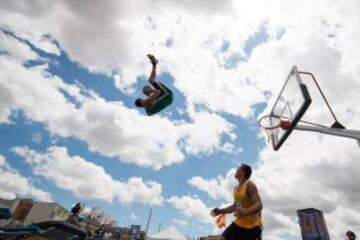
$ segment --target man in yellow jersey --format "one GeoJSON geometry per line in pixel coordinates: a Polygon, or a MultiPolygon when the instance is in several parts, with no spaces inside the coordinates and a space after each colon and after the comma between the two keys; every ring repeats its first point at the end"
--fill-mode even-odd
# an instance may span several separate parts
{"type": "Polygon", "coordinates": [[[234,203],[225,208],[215,208],[211,210],[211,216],[215,217],[222,214],[234,213],[235,219],[231,225],[226,228],[222,235],[223,239],[228,240],[261,240],[262,223],[261,216],[262,202],[255,184],[251,181],[249,179],[252,173],[252,169],[249,165],[243,164],[236,170],[235,177],[239,183],[237,187],[234,190],[234,203]]]}

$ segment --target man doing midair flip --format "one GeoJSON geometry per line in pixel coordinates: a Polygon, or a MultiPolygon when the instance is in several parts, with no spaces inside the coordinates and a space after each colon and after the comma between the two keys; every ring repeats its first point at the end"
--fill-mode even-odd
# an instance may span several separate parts
{"type": "Polygon", "coordinates": [[[156,81],[156,67],[159,61],[151,54],[146,55],[150,60],[152,67],[151,73],[149,78],[149,82],[152,86],[147,85],[143,87],[143,93],[148,97],[145,99],[140,99],[140,98],[135,101],[135,105],[138,107],[144,108],[146,112],[149,116],[153,115],[159,112],[168,106],[173,102],[173,94],[171,90],[167,88],[164,84],[156,81]]]}

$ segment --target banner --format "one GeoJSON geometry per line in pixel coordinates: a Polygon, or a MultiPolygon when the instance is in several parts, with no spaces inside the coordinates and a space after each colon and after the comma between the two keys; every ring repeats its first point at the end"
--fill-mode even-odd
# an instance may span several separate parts
{"type": "Polygon", "coordinates": [[[130,234],[130,240],[138,240],[140,237],[140,232],[141,226],[139,225],[131,225],[130,234]]]}
{"type": "Polygon", "coordinates": [[[308,208],[310,209],[305,209],[299,210],[297,211],[303,240],[329,240],[329,236],[327,230],[325,220],[322,212],[318,210],[313,208],[308,208]]]}

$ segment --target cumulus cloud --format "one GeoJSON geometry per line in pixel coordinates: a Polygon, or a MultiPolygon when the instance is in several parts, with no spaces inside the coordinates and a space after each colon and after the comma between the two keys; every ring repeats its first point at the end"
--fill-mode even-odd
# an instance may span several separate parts
{"type": "MultiPolygon", "coordinates": [[[[117,86],[124,90],[136,82],[136,78],[143,69],[145,58],[140,56],[144,56],[149,50],[158,53],[161,58],[165,59],[163,69],[171,72],[176,79],[176,85],[186,96],[190,102],[203,103],[215,110],[226,111],[237,114],[248,115],[252,112],[249,106],[255,101],[263,99],[262,94],[247,84],[248,76],[239,74],[235,71],[223,71],[217,64],[217,60],[211,56],[221,47],[222,39],[227,37],[232,40],[237,41],[244,38],[240,35],[229,34],[223,29],[228,26],[234,27],[239,25],[234,23],[235,18],[231,21],[220,18],[224,14],[236,15],[233,10],[231,1],[210,4],[199,1],[171,3],[161,0],[152,2],[136,2],[129,4],[117,1],[110,1],[100,4],[85,4],[68,1],[56,3],[35,3],[36,8],[20,1],[8,4],[2,3],[3,24],[7,27],[36,44],[48,34],[64,48],[71,58],[92,71],[98,71],[114,75],[117,86]],[[174,43],[170,51],[165,43],[170,39],[174,43]],[[204,24],[211,24],[214,30],[204,29],[204,24]],[[243,94],[238,94],[236,89],[242,89],[243,94]],[[100,9],[107,14],[97,14],[100,9]],[[213,14],[219,18],[208,18],[213,14]],[[183,60],[189,64],[182,64],[183,60]],[[187,59],[192,59],[190,64],[187,59]],[[33,26],[30,31],[29,26],[33,26]]],[[[244,27],[245,35],[252,33],[249,27],[244,27]]]]}
{"type": "Polygon", "coordinates": [[[245,117],[251,116],[254,112],[253,106],[257,103],[266,101],[265,91],[278,90],[292,64],[299,64],[307,70],[320,69],[325,72],[331,69],[337,70],[331,65],[347,66],[351,63],[353,73],[348,67],[340,69],[347,74],[355,74],[358,63],[356,51],[351,51],[349,45],[358,35],[353,32],[353,28],[346,27],[357,17],[354,11],[359,4],[354,1],[344,4],[323,0],[314,5],[310,0],[289,6],[286,1],[278,1],[275,5],[262,0],[249,3],[233,1],[209,4],[204,4],[200,1],[179,1],[175,3],[159,0],[150,2],[141,2],[136,1],[131,4],[126,4],[120,1],[109,1],[103,4],[86,4],[85,8],[81,2],[64,1],[56,3],[48,3],[38,2],[31,6],[21,1],[13,3],[3,3],[2,12],[4,25],[29,38],[35,34],[40,39],[45,33],[53,37],[68,52],[69,56],[88,68],[97,71],[114,73],[116,85],[125,90],[136,82],[136,78],[144,67],[144,54],[150,50],[156,52],[164,62],[160,70],[171,72],[175,79],[175,85],[186,97],[189,103],[202,103],[216,111],[224,111],[245,117]],[[251,37],[261,28],[269,35],[267,42],[254,47],[251,56],[244,56],[243,48],[246,44],[251,46],[251,37]],[[235,69],[225,69],[221,61],[235,55],[250,57],[235,69]],[[221,51],[224,42],[228,42],[228,47],[221,51]],[[330,52],[336,50],[341,60],[330,52]],[[32,25],[32,35],[26,30],[32,25]],[[172,44],[170,48],[166,43],[169,39],[172,44]],[[95,14],[100,10],[107,14],[95,14]]]}
{"type": "Polygon", "coordinates": [[[138,216],[133,212],[131,212],[130,219],[135,220],[133,221],[138,220],[138,216]]]}
{"type": "Polygon", "coordinates": [[[196,176],[188,180],[188,182],[191,186],[195,187],[200,190],[206,192],[208,195],[214,199],[224,199],[229,200],[230,203],[232,200],[232,192],[237,183],[236,179],[234,178],[235,170],[236,169],[231,169],[226,175],[225,177],[219,176],[217,178],[209,179],[204,179],[204,178],[200,176],[196,176]]]}
{"type": "MultiPolygon", "coordinates": [[[[224,112],[247,118],[253,116],[258,103],[269,103],[266,112],[277,95],[292,65],[297,64],[300,70],[309,71],[315,74],[341,122],[349,128],[359,129],[360,106],[356,104],[359,100],[360,76],[360,52],[357,46],[360,40],[359,27],[359,1],[342,1],[320,0],[315,3],[311,0],[290,4],[285,0],[278,0],[275,4],[266,0],[213,2],[207,5],[199,1],[180,1],[172,2],[160,0],[156,1],[135,1],[131,4],[119,1],[89,4],[70,1],[53,2],[35,1],[30,4],[23,1],[1,2],[1,25],[34,43],[46,34],[50,35],[71,58],[92,71],[104,72],[113,76],[117,87],[128,93],[145,64],[144,53],[151,51],[157,54],[161,61],[159,72],[170,72],[175,79],[174,86],[185,96],[187,105],[202,104],[211,111],[224,112]],[[266,41],[256,46],[249,40],[262,27],[269,37],[266,41]],[[226,68],[226,63],[235,57],[240,59],[235,67],[226,68]],[[247,55],[243,48],[247,44],[254,45],[251,54],[247,55]]],[[[263,213],[268,220],[270,228],[265,228],[271,239],[283,239],[281,231],[296,236],[293,217],[297,208],[311,205],[324,210],[332,237],[339,238],[342,231],[340,221],[355,227],[358,222],[357,189],[356,185],[358,150],[355,142],[307,133],[293,133],[279,153],[274,153],[267,147],[261,150],[259,161],[256,167],[255,179],[259,186],[267,210],[263,213]]],[[[15,98],[16,94],[29,95],[9,86],[8,78],[17,86],[16,79],[6,77],[1,79],[0,122],[8,122],[12,109],[23,109],[32,120],[47,122],[50,130],[62,136],[74,136],[88,142],[91,149],[108,156],[118,156],[124,161],[155,168],[181,161],[185,155],[176,146],[176,142],[184,140],[191,145],[185,147],[186,153],[211,152],[220,142],[205,132],[192,136],[174,130],[173,124],[157,117],[153,126],[133,112],[125,110],[121,103],[109,103],[99,98],[87,99],[81,108],[77,109],[53,92],[47,96],[53,109],[60,109],[68,115],[46,117],[15,98]],[[152,142],[145,133],[128,133],[133,122],[144,125],[147,133],[153,134],[152,129],[163,125],[171,137],[160,136],[152,142]],[[115,113],[108,110],[106,121],[117,131],[111,131],[98,122],[93,122],[88,130],[84,122],[105,117],[92,112],[91,108],[97,109],[116,109],[115,113]],[[142,152],[134,155],[135,138],[141,140],[147,148],[142,152]],[[101,142],[95,137],[103,127],[107,135],[99,134],[101,142]],[[205,137],[211,139],[211,145],[198,140],[205,137]],[[156,162],[149,161],[145,156],[155,156],[156,162]],[[115,143],[123,140],[117,147],[106,143],[115,143]],[[124,114],[128,115],[129,121],[120,118],[124,114]],[[53,97],[59,99],[51,103],[53,97]],[[119,123],[129,128],[121,128],[119,123]]],[[[200,176],[188,182],[199,189],[210,192],[214,198],[227,196],[219,190],[227,177],[209,179],[210,185],[200,176]]],[[[317,119],[324,121],[325,108],[317,105],[315,97],[306,119],[317,119]]],[[[233,126],[211,114],[205,113],[200,116],[194,113],[194,122],[204,123],[202,116],[214,120],[230,132],[233,126]]],[[[18,66],[11,72],[7,71],[14,65],[2,62],[1,67],[3,74],[14,75],[19,72],[20,79],[30,74],[18,66]]],[[[19,54],[15,51],[10,51],[16,61],[34,57],[23,49],[19,54]]],[[[189,134],[195,134],[193,130],[202,127],[190,125],[178,129],[189,134]]],[[[9,48],[15,48],[3,35],[1,42],[9,48]]],[[[34,69],[37,77],[31,75],[31,79],[37,79],[42,72],[34,69]]],[[[45,102],[38,108],[48,110],[45,102]]],[[[29,96],[29,102],[36,102],[29,96]]]]}
{"type": "Polygon", "coordinates": [[[210,211],[211,209],[206,206],[200,199],[191,197],[192,196],[183,196],[179,197],[177,196],[173,196],[166,200],[169,203],[175,208],[179,210],[183,215],[189,218],[194,218],[198,221],[204,223],[213,223],[213,219],[210,215],[210,211]]]}
{"type": "MultiPolygon", "coordinates": [[[[310,133],[303,133],[294,131],[280,151],[275,152],[268,146],[261,151],[259,162],[254,167],[254,174],[253,178],[258,187],[264,206],[263,216],[264,216],[265,231],[264,235],[268,236],[272,239],[282,239],[286,234],[297,238],[300,234],[297,220],[296,210],[313,207],[323,211],[331,237],[340,237],[346,228],[356,229],[360,219],[358,201],[358,187],[356,178],[359,174],[356,161],[360,158],[356,141],[310,133]]],[[[190,179],[189,183],[196,188],[205,192],[212,198],[230,200],[233,188],[226,187],[234,184],[232,177],[235,169],[230,169],[225,178],[220,176],[215,179],[205,179],[199,176],[190,179]]]]}
{"type": "Polygon", "coordinates": [[[188,224],[188,222],[184,220],[178,219],[174,219],[172,220],[173,222],[174,223],[178,225],[185,226],[189,225],[188,224]]]}
{"type": "Polygon", "coordinates": [[[217,150],[223,150],[226,152],[235,152],[234,145],[228,146],[229,142],[225,142],[222,146],[223,141],[222,136],[226,135],[232,139],[230,140],[235,140],[236,138],[234,125],[229,122],[224,118],[216,114],[204,111],[200,112],[196,112],[193,108],[189,111],[190,117],[194,120],[188,124],[183,124],[180,126],[181,131],[184,135],[185,149],[189,154],[195,155],[203,153],[207,153],[210,154],[217,150]]]}
{"type": "Polygon", "coordinates": [[[41,189],[34,186],[30,179],[23,176],[17,171],[10,167],[10,166],[7,162],[6,158],[0,154],[0,176],[1,174],[0,183],[0,197],[7,199],[13,199],[17,197],[29,197],[34,198],[39,201],[43,201],[48,202],[53,201],[51,193],[47,191],[41,189]]]}
{"type": "Polygon", "coordinates": [[[0,88],[1,92],[0,117],[1,122],[10,122],[11,113],[18,110],[23,111],[25,116],[30,120],[45,123],[51,133],[64,137],[74,137],[88,143],[90,150],[95,151],[110,157],[117,157],[122,161],[156,169],[179,162],[185,159],[184,150],[190,154],[211,153],[215,150],[232,152],[233,145],[227,141],[223,144],[222,137],[230,135],[230,141],[234,140],[234,127],[222,117],[213,113],[193,111],[190,122],[178,124],[163,117],[153,116],[149,122],[149,118],[132,109],[125,107],[121,101],[107,101],[99,96],[94,92],[76,84],[67,84],[61,79],[48,73],[46,64],[28,68],[14,60],[13,55],[0,57],[0,66],[2,70],[0,88]],[[215,131],[208,132],[209,125],[216,126],[215,131]],[[65,93],[73,98],[73,102],[66,98],[65,93]],[[200,141],[203,137],[210,140],[206,142],[200,141]]]}
{"type": "Polygon", "coordinates": [[[22,63],[27,61],[30,60],[34,60],[38,58],[37,54],[34,53],[30,48],[30,47],[18,41],[14,41],[14,38],[0,31],[0,42],[1,46],[0,48],[0,52],[7,55],[11,55],[13,59],[18,61],[22,63]]]}
{"type": "MultiPolygon", "coordinates": [[[[295,216],[296,210],[304,208],[314,207],[323,211],[328,225],[330,234],[334,237],[340,237],[343,231],[340,225],[333,223],[339,219],[343,222],[347,222],[360,221],[358,211],[359,207],[355,199],[359,199],[357,188],[357,183],[353,177],[359,174],[354,165],[360,156],[355,140],[348,140],[337,137],[329,136],[324,136],[312,133],[302,133],[294,132],[279,152],[276,153],[269,149],[264,149],[261,153],[260,157],[261,161],[259,167],[256,171],[256,178],[265,203],[272,211],[289,216],[295,216]],[[353,213],[351,217],[341,213],[342,209],[347,209],[349,205],[353,207],[353,213]],[[333,217],[328,218],[326,217],[337,215],[337,220],[333,217]]],[[[349,224],[348,227],[356,227],[357,224],[349,224]]]]}
{"type": "Polygon", "coordinates": [[[79,156],[70,156],[65,147],[54,146],[47,149],[46,153],[39,153],[26,147],[17,147],[13,148],[13,152],[22,157],[33,169],[34,174],[44,177],[54,183],[58,187],[69,191],[81,198],[111,202],[115,199],[124,204],[135,202],[158,205],[162,203],[163,199],[161,195],[162,191],[162,185],[153,181],[145,181],[140,177],[131,177],[126,182],[118,181],[105,172],[103,168],[79,156]]]}

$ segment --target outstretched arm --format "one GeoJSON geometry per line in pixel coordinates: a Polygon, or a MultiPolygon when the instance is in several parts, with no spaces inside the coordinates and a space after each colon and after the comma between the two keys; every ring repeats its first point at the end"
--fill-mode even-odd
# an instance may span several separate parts
{"type": "Polygon", "coordinates": [[[219,216],[217,215],[224,214],[233,213],[235,210],[235,204],[232,204],[227,207],[223,208],[215,208],[211,210],[210,215],[214,217],[219,216]]]}

